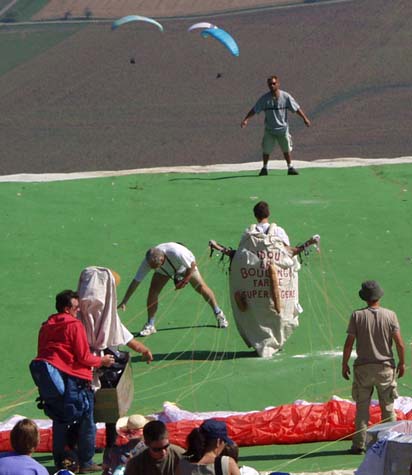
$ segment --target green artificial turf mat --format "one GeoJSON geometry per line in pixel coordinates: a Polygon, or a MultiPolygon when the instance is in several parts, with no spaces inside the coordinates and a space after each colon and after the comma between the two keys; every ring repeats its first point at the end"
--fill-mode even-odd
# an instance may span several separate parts
{"type": "MultiPolygon", "coordinates": [[[[350,312],[362,304],[357,295],[361,280],[378,279],[385,290],[384,304],[398,313],[405,341],[409,343],[412,327],[408,317],[412,287],[411,276],[412,165],[389,166],[331,169],[306,169],[297,177],[287,177],[284,171],[275,171],[263,178],[247,172],[235,173],[134,175],[123,177],[44,183],[4,183],[0,184],[2,259],[1,285],[4,297],[0,340],[6,376],[0,382],[1,420],[16,413],[35,418],[44,417],[34,403],[36,394],[27,366],[35,355],[38,327],[53,310],[55,293],[66,288],[75,288],[81,270],[88,265],[106,266],[116,270],[122,278],[117,297],[122,297],[148,247],[166,241],[181,241],[195,253],[202,275],[214,291],[231,324],[227,330],[216,329],[210,309],[191,288],[176,293],[170,284],[162,293],[157,322],[158,333],[144,340],[156,357],[151,366],[141,362],[139,355],[133,355],[135,400],[131,411],[146,414],[162,410],[163,401],[171,401],[190,411],[232,410],[239,411],[258,410],[303,399],[318,402],[327,401],[333,394],[350,398],[350,383],[342,379],[340,373],[342,345],[350,312]],[[321,254],[312,253],[305,261],[300,274],[301,303],[304,309],[298,328],[279,355],[267,360],[254,357],[238,335],[231,314],[225,269],[216,257],[209,259],[208,240],[212,238],[235,248],[242,232],[253,220],[252,207],[259,200],[269,201],[273,220],[286,229],[293,243],[302,242],[315,233],[321,234],[321,254]]],[[[360,459],[341,455],[349,442],[245,448],[241,450],[241,462],[261,470],[278,469],[285,465],[291,471],[356,467],[360,459]],[[290,461],[315,449],[307,458],[290,461]]],[[[149,281],[148,277],[129,302],[126,312],[119,314],[131,331],[139,331],[146,318],[145,303],[149,281]]],[[[399,385],[400,395],[410,395],[412,384],[409,369],[399,385]]],[[[411,357],[407,344],[407,363],[411,357]]]]}

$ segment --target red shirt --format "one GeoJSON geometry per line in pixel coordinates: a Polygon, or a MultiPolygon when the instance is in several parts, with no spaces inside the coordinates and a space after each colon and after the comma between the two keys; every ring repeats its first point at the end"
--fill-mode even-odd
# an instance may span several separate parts
{"type": "Polygon", "coordinates": [[[84,326],[80,321],[68,313],[52,314],[45,323],[43,323],[39,332],[38,343],[38,354],[36,360],[46,361],[55,367],[68,375],[91,381],[92,379],[92,367],[100,367],[102,358],[94,355],[90,351],[84,326]]]}

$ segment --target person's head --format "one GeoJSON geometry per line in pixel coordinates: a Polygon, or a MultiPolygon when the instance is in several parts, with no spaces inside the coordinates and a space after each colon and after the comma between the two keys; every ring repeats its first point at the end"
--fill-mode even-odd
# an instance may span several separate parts
{"type": "Polygon", "coordinates": [[[53,475],[73,475],[79,471],[79,464],[77,456],[75,452],[71,450],[65,450],[63,454],[63,458],[60,463],[61,469],[53,475]]]}
{"type": "Polygon", "coordinates": [[[226,444],[222,452],[221,453],[222,456],[227,456],[233,458],[236,462],[237,463],[238,462],[239,454],[239,448],[237,444],[233,442],[233,444],[226,444]]]}
{"type": "Polygon", "coordinates": [[[79,309],[79,305],[78,294],[71,290],[65,290],[56,295],[56,302],[55,306],[57,311],[60,313],[68,313],[75,317],[76,317],[79,309]]]}
{"type": "Polygon", "coordinates": [[[193,462],[198,462],[204,455],[206,453],[210,451],[217,451],[217,456],[223,450],[226,444],[233,444],[234,442],[228,437],[226,423],[223,421],[218,421],[214,419],[208,419],[202,423],[200,427],[192,430],[187,437],[187,450],[185,454],[193,462]]]}
{"type": "Polygon", "coordinates": [[[163,264],[165,260],[165,254],[164,252],[157,248],[152,248],[147,251],[146,256],[146,260],[149,265],[152,269],[156,269],[161,267],[163,264]]]}
{"type": "Polygon", "coordinates": [[[274,75],[267,78],[267,83],[268,87],[271,92],[274,92],[278,90],[280,86],[280,82],[278,77],[274,75]]]}
{"type": "Polygon", "coordinates": [[[373,304],[379,301],[384,294],[383,290],[377,281],[369,280],[362,283],[359,292],[359,297],[365,301],[369,304],[373,304]]]}
{"type": "Polygon", "coordinates": [[[10,436],[10,440],[13,450],[17,453],[21,455],[29,455],[34,452],[39,443],[40,439],[39,431],[37,426],[32,420],[28,419],[23,419],[16,423],[16,424],[11,431],[10,436]]]}
{"type": "Polygon", "coordinates": [[[270,214],[269,206],[267,202],[263,201],[259,201],[254,207],[253,210],[255,218],[259,221],[269,218],[270,214]]]}
{"type": "Polygon", "coordinates": [[[119,435],[124,437],[128,439],[132,439],[141,438],[143,434],[143,430],[145,425],[151,420],[139,414],[135,414],[128,417],[127,416],[119,418],[116,423],[116,430],[119,435]]]}
{"type": "Polygon", "coordinates": [[[168,437],[168,432],[166,427],[164,423],[160,421],[151,421],[144,425],[143,431],[143,435],[144,441],[148,449],[149,453],[152,458],[156,460],[160,460],[166,457],[168,453],[168,450],[170,445],[168,437]]]}

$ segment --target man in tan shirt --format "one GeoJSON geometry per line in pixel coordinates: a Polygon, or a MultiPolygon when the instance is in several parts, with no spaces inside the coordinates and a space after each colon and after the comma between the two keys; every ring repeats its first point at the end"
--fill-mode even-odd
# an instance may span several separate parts
{"type": "Polygon", "coordinates": [[[355,433],[352,440],[352,446],[349,452],[353,454],[364,454],[365,448],[366,432],[369,420],[369,407],[374,387],[377,391],[382,415],[382,423],[396,420],[393,404],[398,395],[396,389],[397,385],[396,376],[402,377],[405,371],[404,352],[404,346],[397,317],[394,311],[380,307],[380,300],[384,293],[379,284],[373,280],[363,282],[359,294],[360,298],[367,302],[367,307],[354,311],[351,316],[347,331],[347,337],[344,345],[342,365],[342,376],[349,381],[350,375],[349,360],[355,340],[357,357],[354,362],[354,376],[352,388],[352,396],[356,404],[355,433]],[[396,367],[392,349],[392,342],[395,342],[399,361],[396,367]]]}

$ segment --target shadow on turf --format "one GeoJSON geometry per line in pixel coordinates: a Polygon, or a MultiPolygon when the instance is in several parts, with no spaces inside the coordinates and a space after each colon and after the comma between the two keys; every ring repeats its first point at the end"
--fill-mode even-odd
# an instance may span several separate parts
{"type": "MultiPolygon", "coordinates": [[[[204,324],[206,325],[197,325],[187,326],[173,327],[163,328],[157,329],[156,333],[164,332],[165,331],[169,331],[180,330],[198,328],[212,328],[216,329],[216,325],[208,324],[204,324]]],[[[140,336],[140,332],[132,332],[132,333],[134,337],[138,337],[140,336]]]]}
{"type": "Polygon", "coordinates": [[[348,453],[347,449],[345,450],[319,451],[312,453],[299,453],[281,454],[265,455],[261,455],[239,456],[239,462],[249,462],[267,460],[267,461],[278,460],[287,460],[299,458],[313,458],[331,456],[336,456],[345,455],[348,453]]]}
{"type": "Polygon", "coordinates": [[[248,178],[255,178],[259,175],[256,174],[252,175],[244,175],[228,176],[211,178],[191,177],[185,177],[173,178],[168,181],[179,181],[188,180],[193,181],[191,180],[206,181],[214,181],[231,179],[248,178]]]}
{"type": "Polygon", "coordinates": [[[40,455],[37,453],[36,452],[34,457],[39,463],[43,463],[53,461],[53,457],[50,455],[40,455]]]}
{"type": "MultiPolygon", "coordinates": [[[[256,351],[227,351],[229,352],[221,351],[199,350],[201,351],[193,351],[173,352],[161,354],[159,353],[153,355],[154,361],[166,361],[170,360],[174,361],[179,360],[193,360],[208,361],[231,360],[241,358],[253,358],[257,356],[256,351]]],[[[141,362],[141,356],[132,357],[132,362],[141,362]]]]}

